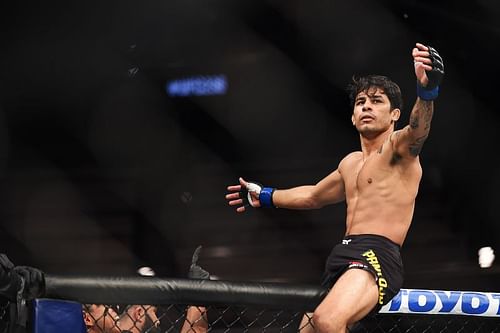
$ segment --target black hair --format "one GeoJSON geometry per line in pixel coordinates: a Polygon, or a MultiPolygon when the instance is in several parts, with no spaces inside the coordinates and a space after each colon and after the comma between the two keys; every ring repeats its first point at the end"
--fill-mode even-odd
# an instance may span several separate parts
{"type": "Polygon", "coordinates": [[[401,110],[403,106],[402,94],[399,86],[394,82],[385,76],[377,75],[370,75],[357,78],[353,75],[352,82],[347,86],[347,91],[349,95],[351,110],[354,106],[355,100],[357,95],[361,92],[367,93],[372,88],[378,88],[382,90],[387,96],[390,102],[391,110],[397,108],[401,110]]]}

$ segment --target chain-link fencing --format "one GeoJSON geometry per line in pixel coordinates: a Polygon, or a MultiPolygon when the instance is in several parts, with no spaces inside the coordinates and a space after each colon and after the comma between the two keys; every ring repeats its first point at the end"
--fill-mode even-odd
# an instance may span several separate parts
{"type": "MultiPolygon", "coordinates": [[[[152,278],[75,278],[47,277],[47,296],[54,299],[38,300],[34,304],[35,321],[42,322],[41,317],[54,316],[51,320],[57,326],[58,322],[67,327],[61,319],[61,313],[65,313],[65,303],[71,303],[78,306],[78,311],[73,311],[76,321],[81,321],[81,332],[97,333],[164,332],[198,333],[211,332],[310,332],[312,321],[307,313],[313,310],[326,294],[327,290],[321,288],[283,284],[251,283],[173,279],[167,280],[152,278]],[[49,311],[37,307],[45,301],[61,302],[55,313],[36,313],[49,311]]],[[[439,332],[444,333],[487,333],[500,332],[500,294],[492,293],[416,290],[403,289],[378,315],[366,318],[350,328],[349,332],[378,333],[394,332],[425,333],[439,332]]],[[[63,330],[45,329],[41,323],[33,322],[34,332],[41,333],[63,332],[63,330]]],[[[0,317],[2,321],[8,320],[8,306],[0,305],[0,317]]]]}
{"type": "MultiPolygon", "coordinates": [[[[164,307],[160,306],[156,308],[158,321],[143,327],[140,320],[136,321],[134,328],[139,332],[180,332],[184,333],[221,332],[303,332],[305,327],[311,325],[308,320],[301,325],[303,313],[295,311],[263,309],[255,308],[230,306],[226,307],[220,307],[210,306],[206,307],[170,305],[164,307]]],[[[424,333],[438,332],[443,333],[455,333],[459,332],[468,333],[485,333],[500,332],[500,322],[499,318],[481,317],[470,317],[455,315],[439,316],[435,315],[379,314],[375,316],[367,318],[352,327],[348,332],[355,333],[385,333],[389,332],[424,333]]],[[[97,332],[106,332],[115,331],[109,327],[95,327],[97,332]]],[[[127,331],[127,329],[120,326],[120,319],[114,323],[116,331],[127,331]]],[[[103,317],[97,317],[96,322],[102,322],[103,317]]],[[[144,306],[145,312],[150,306],[144,306]]]]}

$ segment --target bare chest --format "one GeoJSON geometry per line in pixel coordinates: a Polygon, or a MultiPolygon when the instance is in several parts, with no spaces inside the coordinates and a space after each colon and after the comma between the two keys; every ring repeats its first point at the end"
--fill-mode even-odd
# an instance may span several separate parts
{"type": "Polygon", "coordinates": [[[397,186],[401,179],[401,171],[400,173],[398,162],[396,157],[388,158],[382,154],[377,153],[364,160],[361,158],[357,159],[343,172],[346,189],[346,193],[347,197],[357,196],[360,193],[371,190],[380,192],[392,187],[397,186]]]}

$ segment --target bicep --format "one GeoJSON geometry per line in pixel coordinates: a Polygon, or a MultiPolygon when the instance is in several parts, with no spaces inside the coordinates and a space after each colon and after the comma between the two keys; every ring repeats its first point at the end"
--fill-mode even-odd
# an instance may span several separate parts
{"type": "Polygon", "coordinates": [[[419,155],[425,141],[429,134],[433,112],[433,102],[417,99],[410,115],[409,125],[399,131],[397,131],[393,134],[395,139],[393,144],[396,152],[403,156],[412,157],[416,157],[419,155]]]}
{"type": "Polygon", "coordinates": [[[393,146],[394,151],[401,156],[413,157],[417,157],[420,153],[424,143],[428,136],[428,132],[421,133],[413,131],[410,124],[405,127],[393,133],[391,137],[391,141],[393,146]]]}
{"type": "Polygon", "coordinates": [[[315,201],[321,206],[336,203],[345,200],[345,188],[343,179],[341,174],[338,168],[320,181],[314,186],[313,195],[315,201]]]}

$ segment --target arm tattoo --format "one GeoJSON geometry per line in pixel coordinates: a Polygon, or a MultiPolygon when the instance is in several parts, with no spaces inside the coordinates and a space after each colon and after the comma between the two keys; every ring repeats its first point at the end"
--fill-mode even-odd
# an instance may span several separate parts
{"type": "Polygon", "coordinates": [[[416,156],[419,154],[422,148],[423,144],[427,137],[430,130],[430,126],[432,118],[433,112],[433,106],[432,102],[424,101],[419,101],[415,108],[411,114],[410,119],[410,129],[415,132],[416,135],[420,135],[409,145],[409,151],[411,155],[416,156]]]}
{"type": "Polygon", "coordinates": [[[421,124],[420,120],[423,118],[424,124],[424,130],[430,130],[430,123],[432,118],[433,112],[433,106],[432,102],[426,101],[419,101],[412,112],[410,116],[410,125],[411,129],[415,129],[419,128],[421,124]]]}
{"type": "Polygon", "coordinates": [[[411,129],[415,129],[418,128],[419,124],[419,116],[420,115],[412,113],[410,116],[410,125],[411,129]]]}
{"type": "Polygon", "coordinates": [[[432,104],[431,104],[428,102],[426,102],[425,104],[424,102],[423,113],[425,125],[424,130],[428,133],[430,129],[431,119],[432,121],[433,111],[432,104]]]}
{"type": "Polygon", "coordinates": [[[424,136],[417,138],[414,142],[409,145],[409,151],[412,156],[418,156],[420,153],[424,142],[427,137],[427,135],[424,135],[424,136]]]}

